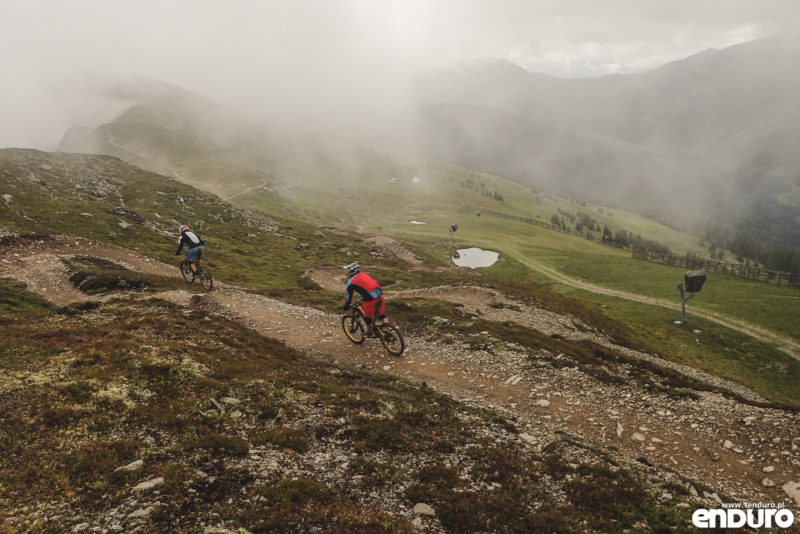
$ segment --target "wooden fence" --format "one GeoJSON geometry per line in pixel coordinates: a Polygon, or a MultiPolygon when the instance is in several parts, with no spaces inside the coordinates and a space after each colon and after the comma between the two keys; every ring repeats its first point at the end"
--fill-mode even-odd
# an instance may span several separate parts
{"type": "Polygon", "coordinates": [[[795,274],[787,272],[770,270],[757,267],[745,266],[737,264],[733,264],[696,257],[681,256],[638,250],[633,250],[633,257],[653,262],[682,267],[691,270],[705,269],[707,271],[721,273],[742,278],[776,284],[780,286],[800,288],[800,278],[795,274]]]}

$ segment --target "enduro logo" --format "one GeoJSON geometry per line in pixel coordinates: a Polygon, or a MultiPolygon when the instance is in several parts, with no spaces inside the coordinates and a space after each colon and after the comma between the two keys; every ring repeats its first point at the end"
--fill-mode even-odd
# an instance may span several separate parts
{"type": "Polygon", "coordinates": [[[699,528],[738,528],[742,527],[759,528],[788,528],[794,524],[794,516],[791,510],[773,505],[766,508],[748,508],[706,509],[702,508],[695,511],[692,516],[692,524],[699,528]]]}

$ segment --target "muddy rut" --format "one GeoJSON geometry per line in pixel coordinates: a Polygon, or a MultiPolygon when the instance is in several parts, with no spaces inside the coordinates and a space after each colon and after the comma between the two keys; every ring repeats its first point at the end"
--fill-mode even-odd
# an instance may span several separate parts
{"type": "MultiPolygon", "coordinates": [[[[469,404],[491,408],[514,418],[533,446],[542,447],[559,431],[621,450],[633,460],[650,463],[712,487],[717,493],[739,500],[781,502],[800,512],[800,496],[794,497],[795,484],[800,483],[800,416],[780,410],[752,406],[717,394],[700,392],[699,398],[673,398],[630,381],[613,382],[601,381],[575,367],[552,365],[563,357],[494,339],[487,333],[470,336],[441,335],[433,329],[419,328],[406,332],[407,352],[399,358],[389,356],[376,339],[358,346],[348,343],[340,327],[341,316],[248,293],[245,289],[217,283],[218,289],[198,297],[186,291],[172,291],[156,295],[184,306],[194,306],[229,317],[267,336],[278,339],[311,356],[399,375],[445,392],[469,404]]],[[[70,286],[61,256],[86,255],[111,260],[136,271],[179,277],[178,269],[129,251],[75,238],[61,238],[8,242],[3,246],[0,273],[25,282],[30,289],[60,305],[90,298],[70,286]]],[[[489,304],[508,303],[506,297],[494,291],[472,286],[450,286],[391,293],[387,297],[434,298],[458,303],[489,321],[512,321],[548,335],[557,334],[567,339],[584,339],[675,370],[752,400],[760,399],[755,393],[713,376],[616,345],[588,326],[566,316],[535,307],[496,307],[489,304]]],[[[319,269],[307,274],[325,288],[343,290],[342,269],[319,269]]],[[[715,497],[710,494],[698,497],[712,503],[715,497]]]]}

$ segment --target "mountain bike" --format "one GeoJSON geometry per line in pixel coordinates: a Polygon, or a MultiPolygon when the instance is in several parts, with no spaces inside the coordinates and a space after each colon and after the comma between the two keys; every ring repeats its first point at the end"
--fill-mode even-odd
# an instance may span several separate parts
{"type": "MultiPolygon", "coordinates": [[[[367,336],[367,328],[362,303],[364,302],[360,300],[351,304],[348,312],[342,318],[342,327],[348,339],[355,344],[362,344],[367,336]]],[[[386,322],[375,323],[375,336],[379,338],[385,349],[391,354],[395,356],[399,356],[404,352],[405,346],[404,340],[398,328],[386,322]]]]}
{"type": "MultiPolygon", "coordinates": [[[[196,264],[198,276],[197,277],[204,288],[209,291],[213,288],[213,279],[210,271],[206,268],[196,264]]],[[[184,258],[179,265],[180,271],[185,281],[190,283],[193,282],[193,273],[188,261],[188,257],[184,257],[184,258]]]]}

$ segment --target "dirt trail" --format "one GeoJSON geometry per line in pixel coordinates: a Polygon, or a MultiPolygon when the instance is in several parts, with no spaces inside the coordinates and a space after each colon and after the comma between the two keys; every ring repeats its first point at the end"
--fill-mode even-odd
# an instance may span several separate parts
{"type": "MultiPolygon", "coordinates": [[[[577,368],[552,365],[554,355],[535,351],[481,334],[470,337],[443,335],[423,329],[418,333],[406,332],[407,351],[400,359],[389,356],[376,339],[358,346],[348,343],[341,330],[340,316],[248,293],[240,288],[220,284],[219,289],[199,297],[186,291],[165,292],[158,295],[184,306],[199,306],[209,312],[221,314],[317,358],[332,359],[425,382],[470,404],[496,409],[516,418],[519,427],[536,447],[545,446],[557,430],[619,448],[633,460],[648,462],[703,483],[732,498],[786,503],[799,512],[800,508],[781,488],[782,484],[800,479],[800,416],[782,411],[750,406],[713,394],[702,394],[699,399],[675,398],[646,389],[634,381],[602,382],[577,368]]],[[[13,276],[29,283],[30,288],[59,304],[88,297],[64,286],[64,267],[57,257],[70,254],[91,255],[115,261],[144,272],[179,276],[178,269],[120,249],[81,240],[62,238],[56,240],[5,245],[0,274],[13,276]]],[[[492,308],[488,303],[503,302],[504,296],[482,288],[455,286],[394,293],[410,297],[444,298],[472,308],[489,320],[513,320],[532,328],[567,336],[589,336],[607,343],[586,325],[577,325],[573,319],[540,309],[492,308]]],[[[340,283],[334,270],[309,273],[322,285],[340,283]]]]}
{"type": "MultiPolygon", "coordinates": [[[[653,305],[679,311],[681,306],[674,302],[607,288],[572,278],[527,259],[517,251],[512,249],[508,252],[526,266],[563,284],[594,293],[611,296],[631,301],[653,305]]],[[[695,308],[692,312],[693,315],[699,316],[769,344],[775,344],[781,350],[795,358],[800,359],[800,344],[789,338],[760,327],[710,311],[695,308]]]]}
{"type": "Polygon", "coordinates": [[[26,284],[29,289],[43,296],[55,304],[61,306],[91,298],[75,288],[69,281],[67,271],[60,258],[74,256],[89,256],[109,260],[133,270],[166,276],[171,276],[178,273],[177,267],[171,267],[150,258],[127,250],[98,243],[82,238],[57,236],[33,240],[27,239],[12,240],[4,246],[0,261],[0,275],[14,278],[26,284]]]}
{"type": "MultiPolygon", "coordinates": [[[[570,317],[540,308],[522,305],[491,289],[472,286],[441,286],[429,288],[386,292],[387,297],[421,298],[442,300],[464,306],[464,311],[491,322],[512,322],[550,336],[558,336],[565,339],[579,341],[590,341],[604,347],[623,353],[628,356],[665,368],[671,369],[689,377],[714,386],[722,390],[729,391],[756,402],[765,402],[764,398],[737,384],[691,367],[666,360],[653,355],[640,352],[616,344],[587,325],[570,317]]],[[[306,274],[323,288],[340,292],[344,292],[344,277],[340,268],[311,269],[306,274]]]]}

